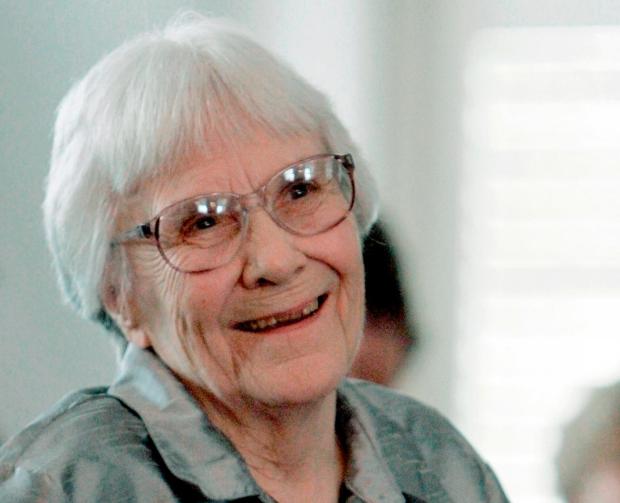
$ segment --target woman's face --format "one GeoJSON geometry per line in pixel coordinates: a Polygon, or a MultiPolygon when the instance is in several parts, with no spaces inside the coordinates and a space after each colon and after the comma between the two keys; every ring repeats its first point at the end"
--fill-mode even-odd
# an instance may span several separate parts
{"type": "MultiPolygon", "coordinates": [[[[280,228],[261,207],[251,210],[245,242],[232,261],[214,270],[196,274],[186,274],[175,271],[164,262],[153,245],[127,246],[133,277],[125,308],[131,317],[126,333],[129,339],[144,347],[152,346],[161,359],[185,382],[229,405],[262,403],[268,406],[292,405],[310,402],[331,393],[349,369],[362,332],[364,304],[363,270],[357,226],[352,214],[331,230],[311,237],[296,236],[280,228]],[[287,323],[259,329],[260,324],[248,321],[290,318],[287,323]]],[[[171,203],[206,192],[233,192],[241,194],[253,192],[283,168],[299,160],[325,152],[320,142],[312,136],[285,140],[259,136],[235,151],[225,150],[210,158],[196,157],[171,176],[157,178],[139,193],[145,206],[123,220],[129,226],[145,221],[171,203]]]]}

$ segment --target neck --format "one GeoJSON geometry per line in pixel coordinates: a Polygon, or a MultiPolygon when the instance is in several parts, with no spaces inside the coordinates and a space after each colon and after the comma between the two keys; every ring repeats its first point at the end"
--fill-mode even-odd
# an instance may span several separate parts
{"type": "Polygon", "coordinates": [[[239,451],[259,486],[279,502],[298,501],[337,501],[346,466],[345,453],[339,443],[335,427],[336,405],[336,392],[309,404],[273,407],[259,405],[254,403],[232,409],[198,391],[189,389],[199,401],[213,424],[220,429],[239,451]]]}

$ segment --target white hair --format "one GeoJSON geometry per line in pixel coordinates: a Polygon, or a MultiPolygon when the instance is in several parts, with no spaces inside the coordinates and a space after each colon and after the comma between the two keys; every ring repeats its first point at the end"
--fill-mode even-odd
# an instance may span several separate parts
{"type": "Polygon", "coordinates": [[[356,162],[356,201],[354,212],[362,234],[366,233],[376,217],[378,203],[375,184],[344,127],[334,114],[326,97],[237,28],[224,21],[212,19],[190,12],[176,16],[164,29],[146,33],[122,45],[101,60],[66,95],[58,109],[51,162],[43,210],[47,237],[60,284],[66,300],[84,317],[110,323],[101,303],[101,284],[118,206],[137,184],[164,171],[173,169],[190,153],[248,137],[259,127],[281,137],[303,134],[318,134],[329,150],[335,153],[352,153],[356,162]]]}

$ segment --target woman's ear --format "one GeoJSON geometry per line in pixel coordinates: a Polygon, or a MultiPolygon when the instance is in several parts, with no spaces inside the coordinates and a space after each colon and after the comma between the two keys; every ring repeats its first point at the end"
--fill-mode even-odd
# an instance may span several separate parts
{"type": "MultiPolygon", "coordinates": [[[[104,269],[102,288],[102,301],[104,308],[110,317],[123,333],[126,339],[139,347],[146,349],[152,345],[148,330],[144,323],[140,322],[141,318],[138,304],[132,292],[131,283],[126,274],[121,275],[118,266],[111,266],[108,260],[104,269]]],[[[122,260],[119,256],[116,260],[122,260]]]]}

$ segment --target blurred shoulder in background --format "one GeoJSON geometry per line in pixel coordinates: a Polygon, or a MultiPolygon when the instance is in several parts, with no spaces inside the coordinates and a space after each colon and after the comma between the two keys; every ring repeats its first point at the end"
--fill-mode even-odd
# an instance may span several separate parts
{"type": "Polygon", "coordinates": [[[350,373],[352,377],[364,379],[388,386],[392,385],[399,372],[409,361],[417,342],[417,338],[409,318],[407,298],[401,279],[401,272],[399,266],[399,258],[385,222],[378,220],[364,240],[363,255],[365,270],[366,310],[366,320],[364,336],[350,373]]]}
{"type": "Polygon", "coordinates": [[[565,427],[560,448],[556,460],[559,488],[566,501],[570,503],[620,503],[620,381],[609,386],[596,389],[592,392],[585,405],[570,423],[565,427]]]}

